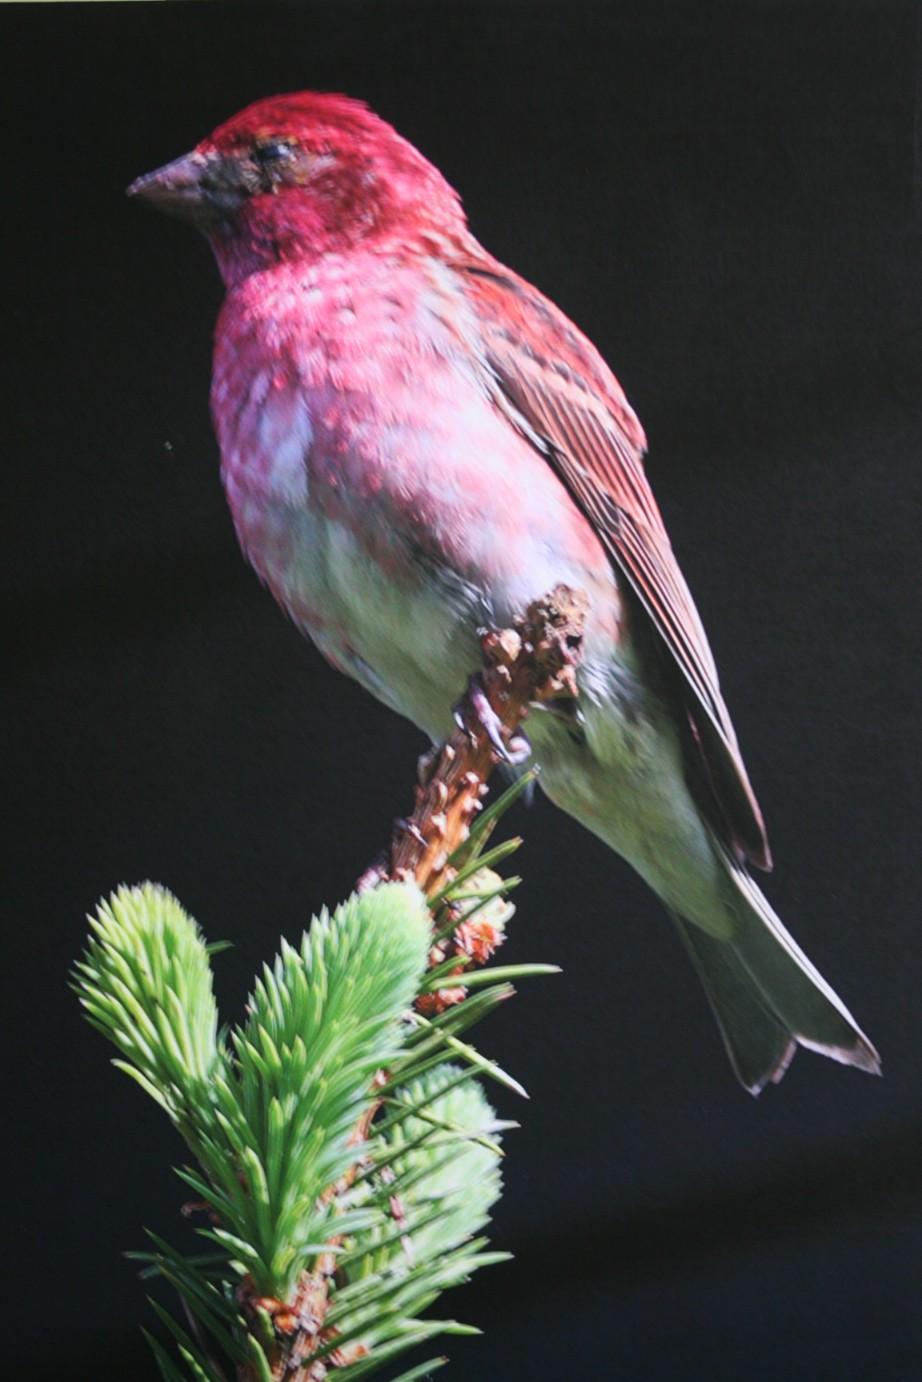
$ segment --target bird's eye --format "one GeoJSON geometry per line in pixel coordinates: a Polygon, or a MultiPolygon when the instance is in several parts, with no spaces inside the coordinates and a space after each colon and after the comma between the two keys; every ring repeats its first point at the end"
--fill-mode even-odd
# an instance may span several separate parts
{"type": "Polygon", "coordinates": [[[270,140],[256,146],[254,150],[254,156],[260,164],[265,165],[277,162],[291,157],[293,151],[291,145],[285,140],[270,140]]]}

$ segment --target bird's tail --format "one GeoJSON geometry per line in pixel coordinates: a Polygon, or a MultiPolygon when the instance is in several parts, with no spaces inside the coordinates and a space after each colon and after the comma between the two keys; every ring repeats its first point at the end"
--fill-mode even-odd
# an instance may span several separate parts
{"type": "Polygon", "coordinates": [[[733,1067],[743,1086],[756,1096],[769,1081],[780,1081],[799,1044],[845,1064],[880,1074],[880,1056],[841,1001],[785,929],[752,879],[719,845],[714,844],[726,868],[736,925],[731,939],[718,938],[677,916],[673,918],[701,979],[720,1028],[733,1067]]]}

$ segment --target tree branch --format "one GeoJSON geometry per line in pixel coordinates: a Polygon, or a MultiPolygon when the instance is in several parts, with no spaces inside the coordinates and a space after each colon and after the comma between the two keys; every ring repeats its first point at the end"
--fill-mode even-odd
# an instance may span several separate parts
{"type": "MultiPolygon", "coordinates": [[[[386,880],[414,880],[434,905],[438,928],[429,959],[430,970],[455,955],[459,964],[449,968],[446,987],[419,995],[416,1007],[428,1016],[464,1000],[467,991],[457,979],[469,965],[486,962],[503,937],[489,917],[465,921],[464,908],[442,898],[458,874],[458,853],[466,845],[494,768],[528,744],[516,734],[534,704],[573,701],[578,694],[575,673],[580,660],[588,601],[584,592],[559,584],[506,628],[485,630],[481,637],[483,668],[456,713],[457,729],[421,762],[413,815],[395,824],[388,863],[368,870],[359,881],[359,891],[386,880]]],[[[336,1333],[324,1328],[336,1255],[326,1251],[302,1274],[291,1302],[257,1298],[245,1282],[237,1297],[256,1337],[260,1336],[259,1320],[267,1315],[275,1342],[267,1351],[273,1382],[322,1382],[331,1372],[362,1357],[361,1344],[330,1349],[336,1333]],[[318,1350],[325,1348],[325,1357],[311,1361],[318,1350]]],[[[375,1100],[365,1111],[352,1139],[358,1144],[366,1140],[380,1104],[375,1100]]],[[[360,1169],[358,1163],[326,1195],[330,1198],[351,1185],[360,1169]]],[[[260,1373],[253,1365],[238,1368],[238,1382],[259,1382],[260,1373]]],[[[399,1219],[399,1203],[391,1212],[399,1219]]]]}

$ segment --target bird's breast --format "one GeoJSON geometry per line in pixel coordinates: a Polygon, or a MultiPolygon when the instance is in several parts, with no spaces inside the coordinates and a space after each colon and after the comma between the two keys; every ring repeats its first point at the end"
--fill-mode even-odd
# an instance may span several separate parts
{"type": "MultiPolygon", "coordinates": [[[[346,671],[364,665],[386,686],[415,677],[449,683],[454,696],[476,652],[476,627],[488,620],[506,620],[559,581],[588,588],[593,605],[593,637],[617,645],[621,612],[614,574],[596,535],[548,464],[494,407],[486,391],[464,308],[436,273],[424,281],[392,270],[376,281],[375,266],[325,264],[324,272],[303,277],[289,273],[225,308],[217,336],[212,402],[222,457],[222,476],[238,536],[250,561],[286,609],[346,671]]],[[[377,689],[383,699],[399,700],[406,691],[377,689]]]]}

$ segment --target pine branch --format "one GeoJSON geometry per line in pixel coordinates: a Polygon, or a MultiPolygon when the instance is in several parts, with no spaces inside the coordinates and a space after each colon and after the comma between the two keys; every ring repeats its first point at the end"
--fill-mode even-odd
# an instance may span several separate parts
{"type": "MultiPolygon", "coordinates": [[[[470,966],[485,964],[503,941],[506,924],[514,910],[505,898],[509,887],[491,869],[521,843],[512,839],[488,854],[483,853],[493,827],[535,774],[524,774],[473,832],[471,825],[482,808],[489,778],[499,762],[508,761],[509,751],[528,744],[516,734],[534,703],[574,700],[577,694],[575,671],[581,652],[587,600],[585,594],[561,585],[533,604],[512,628],[485,631],[480,638],[485,667],[475,687],[486,703],[485,715],[470,694],[464,710],[456,713],[458,728],[421,766],[413,816],[396,824],[387,871],[372,869],[359,882],[367,887],[384,879],[414,879],[428,898],[435,922],[435,937],[429,956],[429,972],[438,982],[426,981],[415,1002],[420,1014],[436,1015],[466,1000],[468,988],[460,983],[440,982],[466,973],[470,966]]],[[[468,1070],[479,1069],[524,1094],[518,1084],[443,1027],[436,1040],[469,1060],[468,1070]]],[[[484,1010],[505,991],[495,978],[479,1009],[484,1010]]],[[[376,1105],[365,1117],[369,1125],[379,1110],[376,1105]]],[[[429,1069],[429,1062],[416,1059],[419,1072],[429,1069]]],[[[465,1016],[473,1018],[478,1005],[470,1005],[465,1016]]]]}
{"type": "MultiPolygon", "coordinates": [[[[533,703],[573,699],[586,602],[582,594],[559,586],[512,628],[483,634],[485,669],[452,737],[432,754],[418,785],[415,814],[396,828],[386,880],[314,920],[297,948],[287,944],[256,981],[243,1025],[219,1035],[209,956],[216,952],[172,895],[151,884],[121,889],[100,908],[73,981],[89,1020],[117,1046],[120,1067],[164,1108],[200,1165],[178,1171],[208,1216],[209,1253],[191,1257],[151,1234],[152,1252],[135,1255],[179,1292],[187,1325],[154,1306],[178,1351],[181,1365],[155,1340],[150,1341],[163,1378],[227,1382],[225,1363],[244,1382],[358,1382],[437,1334],[477,1332],[455,1322],[419,1318],[445,1288],[506,1255],[487,1251],[479,1234],[500,1191],[501,1134],[514,1124],[498,1121],[475,1078],[482,1074],[524,1095],[520,1085],[461,1036],[513,993],[510,979],[554,971],[552,966],[522,965],[480,970],[501,943],[514,909],[507,896],[517,879],[502,880],[493,870],[520,842],[486,848],[498,821],[534,775],[525,774],[489,808],[481,812],[488,777],[509,749],[520,747],[519,726],[533,703]]],[[[405,1372],[399,1382],[411,1382],[444,1359],[405,1372]]]]}
{"type": "Polygon", "coordinates": [[[464,1000],[468,991],[464,983],[447,981],[487,962],[502,943],[510,909],[504,898],[510,887],[491,870],[522,843],[512,839],[485,854],[486,843],[501,816],[534,779],[535,772],[523,773],[492,808],[481,814],[490,774],[512,751],[529,747],[518,733],[532,706],[553,702],[560,713],[574,708],[578,693],[575,673],[580,660],[588,600],[584,592],[560,585],[536,602],[510,628],[485,630],[480,637],[485,666],[477,682],[494,722],[493,732],[470,698],[456,714],[458,728],[421,765],[413,815],[396,823],[386,877],[415,880],[426,895],[436,919],[436,933],[429,965],[447,980],[437,988],[429,985],[417,1001],[418,1010],[430,1016],[464,1000]]]}

